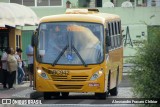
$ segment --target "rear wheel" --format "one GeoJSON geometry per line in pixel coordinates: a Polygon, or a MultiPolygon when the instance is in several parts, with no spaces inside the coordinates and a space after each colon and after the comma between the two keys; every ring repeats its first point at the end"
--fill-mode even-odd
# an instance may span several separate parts
{"type": "Polygon", "coordinates": [[[69,92],[61,92],[63,98],[64,97],[68,97],[69,96],[69,92]]]}
{"type": "Polygon", "coordinates": [[[50,92],[45,92],[44,91],[43,96],[45,100],[51,99],[52,93],[50,92]]]}
{"type": "Polygon", "coordinates": [[[116,87],[114,88],[109,91],[111,96],[117,96],[118,94],[118,88],[116,87]]]}

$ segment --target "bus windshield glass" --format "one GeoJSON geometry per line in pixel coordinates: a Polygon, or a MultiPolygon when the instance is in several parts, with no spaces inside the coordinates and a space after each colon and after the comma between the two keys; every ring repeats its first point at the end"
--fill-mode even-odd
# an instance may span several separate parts
{"type": "Polygon", "coordinates": [[[59,65],[79,65],[98,64],[102,62],[104,57],[103,52],[103,45],[104,41],[103,37],[104,29],[102,24],[93,23],[75,22],[57,22],[53,23],[44,23],[40,24],[39,28],[38,37],[39,42],[37,48],[37,56],[38,60],[42,63],[54,64],[54,65],[58,64],[59,65]]]}

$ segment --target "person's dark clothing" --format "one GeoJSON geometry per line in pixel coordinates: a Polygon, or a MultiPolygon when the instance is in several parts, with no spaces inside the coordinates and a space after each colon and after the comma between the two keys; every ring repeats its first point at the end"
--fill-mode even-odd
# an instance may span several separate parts
{"type": "Polygon", "coordinates": [[[31,75],[33,75],[33,64],[28,64],[28,70],[31,75]]]}
{"type": "Polygon", "coordinates": [[[8,74],[7,70],[2,69],[2,76],[3,74],[2,78],[3,88],[7,88],[7,86],[6,86],[9,73],[8,74]]]}
{"type": "Polygon", "coordinates": [[[12,71],[14,72],[10,72],[8,76],[8,85],[9,87],[7,88],[13,88],[13,84],[15,80],[16,76],[16,71],[12,71]]]}

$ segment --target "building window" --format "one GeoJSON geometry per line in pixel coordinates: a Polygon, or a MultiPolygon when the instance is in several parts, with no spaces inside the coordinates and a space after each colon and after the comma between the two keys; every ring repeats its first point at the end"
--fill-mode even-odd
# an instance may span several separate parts
{"type": "Polygon", "coordinates": [[[37,6],[61,6],[62,4],[62,0],[37,0],[37,6]]]}
{"type": "Polygon", "coordinates": [[[50,0],[50,6],[58,6],[62,5],[62,1],[60,0],[50,0]]]}
{"type": "Polygon", "coordinates": [[[88,7],[92,8],[97,7],[102,7],[102,0],[78,0],[79,7],[88,7]]]}
{"type": "Polygon", "coordinates": [[[37,0],[37,6],[49,6],[49,0],[37,0]]]}
{"type": "Polygon", "coordinates": [[[102,0],[96,0],[96,7],[102,7],[102,0]]]}
{"type": "Polygon", "coordinates": [[[35,0],[23,0],[23,5],[28,6],[35,6],[35,0]]]}
{"type": "Polygon", "coordinates": [[[147,5],[147,0],[136,0],[136,5],[139,6],[146,7],[147,5]]]}
{"type": "Polygon", "coordinates": [[[21,36],[20,35],[16,35],[16,48],[20,48],[21,46],[21,36]]]}
{"type": "Polygon", "coordinates": [[[15,3],[23,5],[22,4],[22,0],[10,0],[10,3],[15,3]]]}
{"type": "Polygon", "coordinates": [[[10,0],[10,3],[15,3],[27,6],[62,6],[62,0],[10,0]]]}

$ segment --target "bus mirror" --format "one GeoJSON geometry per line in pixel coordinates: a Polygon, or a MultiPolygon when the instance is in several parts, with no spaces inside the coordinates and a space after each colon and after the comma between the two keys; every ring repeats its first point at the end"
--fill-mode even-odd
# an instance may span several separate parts
{"type": "Polygon", "coordinates": [[[38,33],[38,29],[36,29],[33,34],[32,36],[31,43],[33,47],[38,45],[38,38],[37,33],[38,35],[37,31],[38,33]]]}
{"type": "Polygon", "coordinates": [[[39,50],[39,54],[40,56],[44,56],[45,54],[45,50],[39,50]]]}
{"type": "Polygon", "coordinates": [[[106,46],[111,46],[111,37],[110,36],[106,36],[106,46]]]}

